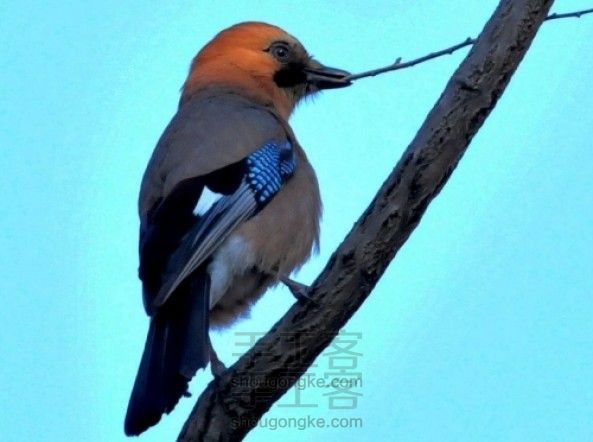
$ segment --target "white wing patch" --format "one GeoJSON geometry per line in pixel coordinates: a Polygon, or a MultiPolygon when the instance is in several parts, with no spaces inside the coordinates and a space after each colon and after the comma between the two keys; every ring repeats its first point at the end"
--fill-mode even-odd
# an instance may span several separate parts
{"type": "Polygon", "coordinates": [[[223,194],[217,193],[212,191],[206,187],[204,187],[203,191],[200,198],[193,211],[193,215],[203,216],[219,199],[223,197],[223,194]]]}

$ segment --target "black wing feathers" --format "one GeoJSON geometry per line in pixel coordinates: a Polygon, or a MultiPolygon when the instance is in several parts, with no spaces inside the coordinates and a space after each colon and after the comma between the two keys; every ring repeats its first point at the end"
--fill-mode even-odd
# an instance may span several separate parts
{"type": "Polygon", "coordinates": [[[227,195],[231,194],[237,190],[245,174],[245,160],[238,162],[204,176],[185,180],[178,184],[168,197],[160,202],[147,216],[147,222],[141,225],[140,236],[140,259],[139,276],[143,283],[145,310],[150,314],[150,305],[162,285],[167,279],[167,268],[171,268],[170,262],[171,257],[181,244],[184,237],[195,225],[199,224],[200,217],[194,214],[194,210],[201,196],[204,186],[208,187],[211,191],[227,195]]]}
{"type": "Polygon", "coordinates": [[[140,255],[139,277],[143,282],[143,287],[145,308],[150,304],[150,300],[159,289],[161,284],[162,273],[170,256],[178,246],[181,240],[198,219],[192,212],[201,195],[204,185],[204,180],[199,177],[181,182],[167,198],[163,200],[148,214],[147,221],[141,224],[140,231],[139,251],[140,255]]]}

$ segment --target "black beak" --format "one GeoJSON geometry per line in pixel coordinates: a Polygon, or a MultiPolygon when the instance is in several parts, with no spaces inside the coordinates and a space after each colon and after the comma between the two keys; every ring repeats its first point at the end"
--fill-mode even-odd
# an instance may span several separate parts
{"type": "Polygon", "coordinates": [[[351,74],[349,72],[324,66],[314,60],[308,67],[304,68],[304,71],[306,75],[306,81],[318,89],[330,89],[346,87],[352,84],[349,80],[345,79],[351,74]]]}

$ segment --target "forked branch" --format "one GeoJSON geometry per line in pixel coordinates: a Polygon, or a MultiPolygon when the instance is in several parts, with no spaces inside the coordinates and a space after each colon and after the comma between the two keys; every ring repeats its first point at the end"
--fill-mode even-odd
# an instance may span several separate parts
{"type": "Polygon", "coordinates": [[[334,254],[312,286],[309,294],[316,302],[296,303],[263,338],[220,377],[211,382],[199,398],[179,437],[179,441],[240,441],[270,408],[298,379],[328,345],[366,299],[395,255],[419,223],[429,204],[440,191],[463,155],[472,139],[496,104],[549,12],[553,0],[502,0],[464,60],[455,72],[415,137],[373,200],[334,254]]]}

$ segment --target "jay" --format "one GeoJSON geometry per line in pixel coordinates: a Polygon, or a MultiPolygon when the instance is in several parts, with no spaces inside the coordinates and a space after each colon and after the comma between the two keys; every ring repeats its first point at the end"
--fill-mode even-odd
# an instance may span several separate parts
{"type": "Polygon", "coordinates": [[[221,366],[212,348],[208,334],[210,326],[221,327],[246,314],[251,306],[272,285],[284,281],[295,295],[303,295],[303,286],[289,279],[289,275],[306,261],[318,241],[321,204],[316,175],[287,121],[299,100],[321,90],[348,86],[347,72],[326,67],[313,59],[296,39],[281,29],[264,23],[249,22],[235,25],[219,33],[195,57],[183,87],[178,109],[157,144],[143,177],[139,197],[140,233],[139,248],[139,276],[142,282],[144,307],[150,318],[149,331],[125,419],[126,435],[137,435],[158,422],[163,414],[171,411],[182,396],[187,395],[188,383],[196,372],[210,362],[214,375],[221,366]],[[221,195],[206,211],[202,203],[210,191],[221,195]]]}

